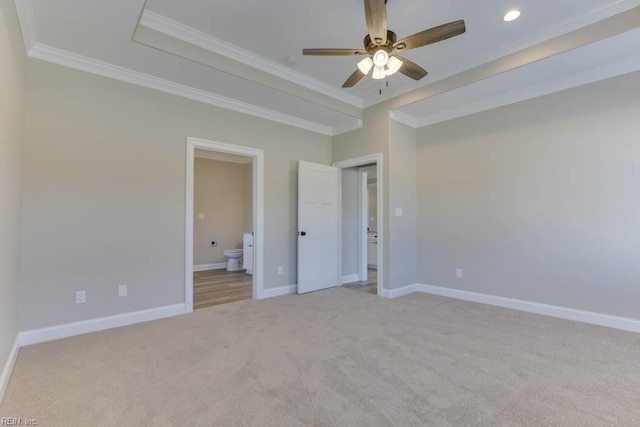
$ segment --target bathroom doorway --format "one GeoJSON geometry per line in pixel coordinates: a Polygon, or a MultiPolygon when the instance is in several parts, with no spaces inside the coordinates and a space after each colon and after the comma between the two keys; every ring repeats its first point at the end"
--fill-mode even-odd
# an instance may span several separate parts
{"type": "Polygon", "coordinates": [[[187,182],[185,268],[185,300],[188,312],[195,309],[260,297],[262,288],[262,237],[263,211],[262,150],[188,138],[187,148],[187,182]]]}
{"type": "Polygon", "coordinates": [[[200,149],[195,149],[194,172],[194,233],[193,237],[194,271],[193,283],[194,289],[194,309],[243,300],[252,298],[253,253],[252,255],[253,225],[252,190],[253,158],[249,157],[200,149]]]}

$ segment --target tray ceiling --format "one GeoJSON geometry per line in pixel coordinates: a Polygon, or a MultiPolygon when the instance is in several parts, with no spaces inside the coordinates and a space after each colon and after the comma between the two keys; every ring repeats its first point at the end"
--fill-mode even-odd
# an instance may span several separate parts
{"type": "MultiPolygon", "coordinates": [[[[150,76],[246,106],[277,113],[284,123],[289,117],[303,127],[331,135],[355,128],[361,124],[361,108],[410,92],[466,70],[640,5],[640,0],[539,0],[535,2],[492,0],[438,0],[388,0],[389,27],[401,37],[453,20],[465,19],[468,32],[459,37],[405,53],[406,57],[425,67],[431,74],[418,83],[399,74],[389,78],[389,86],[379,96],[377,82],[367,78],[353,89],[340,89],[341,83],[355,70],[357,59],[350,57],[303,57],[300,52],[306,47],[360,47],[366,30],[362,0],[339,0],[320,2],[305,0],[190,1],[162,0],[108,2],[99,0],[17,0],[25,38],[35,47],[32,56],[70,66],[80,58],[150,76]],[[164,51],[133,41],[139,20],[145,11],[165,18],[226,45],[236,46],[267,68],[259,72],[273,75],[297,85],[303,83],[301,92],[286,91],[262,78],[250,78],[185,58],[175,52],[164,51]],[[522,17],[513,23],[504,23],[501,18],[512,6],[522,10],[522,17]]],[[[434,117],[434,113],[458,109],[498,95],[506,88],[534,87],[583,71],[567,65],[566,61],[582,65],[577,68],[598,68],[610,62],[627,60],[638,53],[623,47],[633,41],[621,34],[618,40],[566,53],[566,60],[556,59],[537,66],[529,72],[506,73],[495,81],[437,96],[400,110],[417,124],[430,122],[425,117],[434,117]]]]}

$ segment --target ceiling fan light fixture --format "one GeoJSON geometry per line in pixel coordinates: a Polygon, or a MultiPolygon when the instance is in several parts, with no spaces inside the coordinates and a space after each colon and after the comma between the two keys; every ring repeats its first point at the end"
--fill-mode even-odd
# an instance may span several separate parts
{"type": "Polygon", "coordinates": [[[387,52],[383,50],[379,50],[375,52],[373,56],[373,60],[374,64],[378,67],[382,67],[386,66],[389,60],[389,56],[387,52]]]}
{"type": "Polygon", "coordinates": [[[513,10],[506,13],[503,19],[506,22],[511,22],[519,18],[521,14],[521,12],[517,10],[513,10]]]}
{"type": "MultiPolygon", "coordinates": [[[[466,25],[464,20],[453,21],[424,30],[399,40],[395,32],[389,29],[388,24],[386,6],[388,0],[349,0],[353,2],[363,2],[367,29],[367,33],[363,40],[363,48],[358,49],[348,48],[325,48],[303,49],[303,55],[316,56],[360,56],[356,61],[358,66],[342,85],[343,88],[352,88],[367,76],[377,80],[383,80],[388,76],[393,75],[398,72],[416,81],[422,80],[429,73],[419,65],[404,57],[395,55],[395,51],[405,51],[426,46],[466,33],[466,25]]],[[[325,25],[327,31],[331,32],[331,26],[325,25]]]]}
{"type": "Polygon", "coordinates": [[[374,65],[374,63],[371,57],[367,57],[358,63],[358,67],[361,72],[365,75],[367,75],[374,65]]]}
{"type": "Polygon", "coordinates": [[[380,80],[385,78],[386,76],[386,71],[384,66],[375,66],[373,71],[372,78],[376,80],[380,80]]]}
{"type": "Polygon", "coordinates": [[[402,66],[405,63],[393,55],[392,57],[390,57],[388,62],[387,65],[386,75],[392,75],[399,71],[402,66]]]}

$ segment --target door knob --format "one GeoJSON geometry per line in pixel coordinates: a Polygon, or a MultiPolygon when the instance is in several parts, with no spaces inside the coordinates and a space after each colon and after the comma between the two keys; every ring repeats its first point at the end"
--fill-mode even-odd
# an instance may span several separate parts
{"type": "Polygon", "coordinates": [[[306,236],[306,232],[304,231],[302,231],[298,234],[301,236],[306,236]]]}

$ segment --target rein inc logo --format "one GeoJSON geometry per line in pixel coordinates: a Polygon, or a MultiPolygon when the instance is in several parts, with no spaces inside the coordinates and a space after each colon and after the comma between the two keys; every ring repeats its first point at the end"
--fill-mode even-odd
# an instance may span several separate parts
{"type": "Polygon", "coordinates": [[[36,426],[40,424],[37,420],[26,417],[0,417],[0,426],[36,426]]]}

